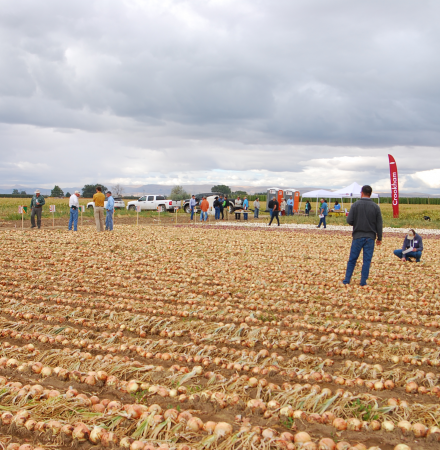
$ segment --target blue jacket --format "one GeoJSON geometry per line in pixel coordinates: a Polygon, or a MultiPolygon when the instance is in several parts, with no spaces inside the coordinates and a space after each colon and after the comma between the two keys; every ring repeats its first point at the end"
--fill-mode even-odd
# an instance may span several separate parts
{"type": "Polygon", "coordinates": [[[409,240],[407,236],[405,237],[404,242],[402,247],[402,251],[406,250],[408,248],[412,247],[417,251],[423,251],[423,244],[422,237],[418,234],[416,234],[414,240],[409,240]]]}
{"type": "Polygon", "coordinates": [[[294,200],[289,198],[287,201],[287,205],[293,206],[294,204],[294,200]]]}
{"type": "Polygon", "coordinates": [[[321,205],[320,207],[321,213],[325,216],[329,215],[328,214],[328,206],[326,202],[324,201],[321,205]]]}
{"type": "Polygon", "coordinates": [[[248,199],[245,199],[243,202],[243,209],[247,209],[249,208],[249,204],[248,199]]]}
{"type": "Polygon", "coordinates": [[[192,208],[196,206],[196,199],[191,198],[189,202],[190,209],[191,208],[192,208]]]}
{"type": "Polygon", "coordinates": [[[114,209],[114,198],[111,196],[107,198],[107,204],[106,209],[109,210],[113,211],[114,209]]]}

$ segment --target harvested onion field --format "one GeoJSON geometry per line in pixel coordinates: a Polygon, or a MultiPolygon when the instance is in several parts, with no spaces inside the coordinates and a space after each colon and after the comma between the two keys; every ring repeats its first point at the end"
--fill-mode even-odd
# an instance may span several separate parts
{"type": "Polygon", "coordinates": [[[0,316],[1,349],[0,370],[1,447],[24,450],[35,448],[100,447],[136,450],[169,449],[356,449],[438,449],[440,436],[440,366],[439,239],[425,237],[423,263],[400,263],[391,251],[401,246],[403,236],[385,236],[381,249],[376,249],[368,288],[359,288],[359,265],[350,287],[340,286],[351,241],[349,233],[242,229],[218,229],[214,227],[145,227],[119,226],[113,234],[96,233],[90,226],[78,233],[62,231],[1,231],[0,316]]]}

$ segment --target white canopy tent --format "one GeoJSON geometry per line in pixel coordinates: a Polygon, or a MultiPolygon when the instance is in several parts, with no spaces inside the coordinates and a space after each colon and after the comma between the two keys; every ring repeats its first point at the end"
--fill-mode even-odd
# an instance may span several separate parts
{"type": "Polygon", "coordinates": [[[317,199],[316,204],[316,213],[317,215],[318,202],[318,198],[330,199],[333,198],[340,198],[342,203],[342,195],[338,194],[335,192],[328,191],[323,189],[317,189],[319,190],[308,191],[310,192],[303,193],[301,197],[300,208],[301,210],[302,200],[303,197],[308,198],[315,198],[317,199]]]}
{"type": "MultiPolygon", "coordinates": [[[[350,185],[341,189],[334,191],[333,194],[337,194],[341,197],[346,198],[350,197],[351,198],[360,198],[361,196],[361,192],[362,186],[355,182],[350,185]]],[[[372,193],[371,198],[379,198],[378,194],[376,194],[372,193]]]]}

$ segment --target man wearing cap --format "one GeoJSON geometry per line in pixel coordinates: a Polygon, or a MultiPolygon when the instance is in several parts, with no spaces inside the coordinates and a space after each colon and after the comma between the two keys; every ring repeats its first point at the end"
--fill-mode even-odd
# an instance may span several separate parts
{"type": "Polygon", "coordinates": [[[30,206],[31,212],[31,228],[35,228],[36,227],[35,220],[35,214],[37,217],[37,224],[39,230],[41,227],[41,223],[42,207],[45,203],[45,198],[41,195],[39,190],[35,190],[35,194],[32,198],[30,206]]]}
{"type": "Polygon", "coordinates": [[[72,230],[72,223],[73,225],[73,231],[77,231],[79,203],[78,199],[80,195],[79,191],[75,191],[75,193],[71,196],[69,200],[70,214],[68,229],[69,231],[72,230]]]}
{"type": "Polygon", "coordinates": [[[415,258],[415,262],[420,262],[423,250],[423,241],[421,236],[416,233],[414,229],[410,229],[407,235],[404,240],[403,244],[402,249],[398,250],[394,250],[394,254],[403,261],[411,261],[411,258],[415,258]]]}
{"type": "Polygon", "coordinates": [[[113,223],[114,203],[114,199],[110,191],[109,190],[106,194],[107,200],[106,211],[105,230],[108,231],[113,231],[113,223]]]}
{"type": "Polygon", "coordinates": [[[217,195],[214,199],[213,205],[215,212],[215,220],[219,220],[220,218],[220,202],[218,197],[217,195]]]}
{"type": "Polygon", "coordinates": [[[96,226],[98,232],[104,232],[104,207],[105,197],[102,191],[102,187],[96,187],[96,192],[93,197],[94,207],[94,214],[96,226]]]}
{"type": "Polygon", "coordinates": [[[189,202],[190,209],[191,213],[190,221],[192,221],[195,213],[196,201],[195,195],[193,194],[189,202]]]}

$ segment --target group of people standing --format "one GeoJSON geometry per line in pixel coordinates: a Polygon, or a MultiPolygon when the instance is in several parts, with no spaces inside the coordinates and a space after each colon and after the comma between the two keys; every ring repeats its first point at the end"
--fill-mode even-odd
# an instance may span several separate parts
{"type": "MultiPolygon", "coordinates": [[[[114,200],[110,191],[107,191],[105,195],[102,192],[102,187],[96,187],[96,192],[93,196],[94,208],[94,215],[96,227],[98,232],[105,231],[113,231],[114,200]],[[106,212],[104,217],[104,211],[106,212]]],[[[80,191],[76,191],[70,198],[69,201],[70,215],[68,229],[70,231],[72,230],[77,231],[79,203],[80,191]]]]}
{"type": "MultiPolygon", "coordinates": [[[[105,195],[102,192],[102,188],[97,186],[96,191],[93,197],[94,207],[94,214],[96,227],[98,232],[105,231],[113,231],[114,200],[110,191],[107,191],[105,195]],[[106,212],[104,217],[104,211],[106,212]]],[[[32,197],[30,206],[31,212],[31,228],[41,228],[41,224],[42,208],[45,204],[45,200],[38,189],[36,190],[34,196],[32,197]],[[35,222],[35,216],[37,219],[35,222]]],[[[77,231],[78,223],[79,203],[80,191],[76,191],[69,197],[69,207],[70,213],[68,226],[68,230],[77,231]]]]}
{"type": "Polygon", "coordinates": [[[93,196],[94,208],[94,214],[96,227],[98,232],[109,231],[113,231],[114,199],[111,192],[107,191],[105,195],[102,192],[102,188],[97,186],[96,192],[93,196]],[[104,209],[107,212],[104,219],[104,209]]]}
{"type": "MultiPolygon", "coordinates": [[[[102,187],[96,187],[96,192],[93,196],[94,208],[94,215],[96,227],[98,232],[105,231],[113,231],[114,199],[111,192],[107,191],[105,195],[102,192],[102,187]],[[106,212],[104,217],[104,211],[106,212]]],[[[70,198],[69,201],[70,215],[68,229],[70,231],[72,230],[77,231],[79,203],[80,191],[76,191],[70,198]]]]}
{"type": "MultiPolygon", "coordinates": [[[[215,220],[224,220],[224,210],[227,206],[229,202],[227,195],[224,197],[221,195],[214,198],[213,206],[215,211],[215,220]]],[[[207,196],[203,196],[199,206],[201,211],[200,216],[200,221],[205,223],[208,219],[209,203],[206,197],[207,196]]],[[[196,212],[197,201],[194,194],[192,196],[189,203],[191,214],[190,221],[192,221],[196,212]]]]}

